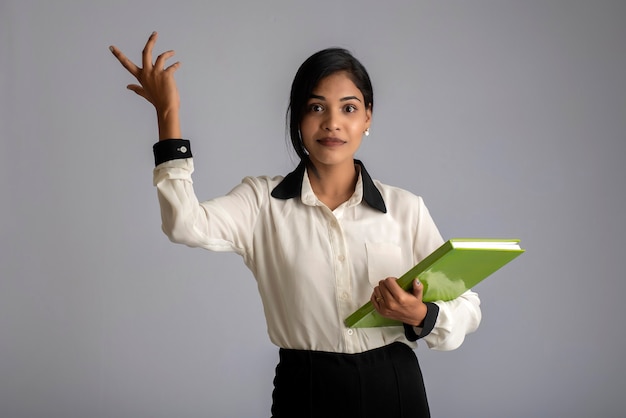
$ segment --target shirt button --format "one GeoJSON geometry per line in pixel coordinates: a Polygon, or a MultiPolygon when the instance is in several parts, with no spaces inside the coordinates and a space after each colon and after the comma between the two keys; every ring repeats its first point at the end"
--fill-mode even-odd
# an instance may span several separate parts
{"type": "Polygon", "coordinates": [[[354,334],[354,330],[352,329],[348,329],[347,333],[350,337],[351,336],[354,334]]]}
{"type": "Polygon", "coordinates": [[[341,299],[344,300],[348,300],[349,298],[349,294],[347,292],[343,292],[341,295],[341,299]]]}
{"type": "Polygon", "coordinates": [[[337,228],[338,224],[336,221],[331,221],[330,225],[331,225],[332,228],[337,228]]]}
{"type": "Polygon", "coordinates": [[[338,260],[341,262],[343,262],[345,260],[345,256],[342,254],[338,256],[338,260]]]}
{"type": "Polygon", "coordinates": [[[187,151],[187,147],[185,146],[180,146],[182,147],[178,148],[178,151],[182,153],[186,153],[187,151]]]}

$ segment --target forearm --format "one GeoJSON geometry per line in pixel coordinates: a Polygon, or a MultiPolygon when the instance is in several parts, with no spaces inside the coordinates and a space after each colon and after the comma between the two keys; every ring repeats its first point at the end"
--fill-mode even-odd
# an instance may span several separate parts
{"type": "Polygon", "coordinates": [[[164,141],[160,141],[154,145],[155,166],[153,182],[156,188],[161,211],[162,229],[171,241],[193,247],[199,247],[214,251],[234,251],[242,255],[251,239],[251,234],[258,215],[260,196],[268,193],[267,188],[263,188],[254,178],[247,178],[228,194],[203,202],[199,202],[193,187],[192,175],[194,168],[194,162],[192,157],[190,141],[171,139],[164,141]]]}
{"type": "Polygon", "coordinates": [[[154,145],[155,166],[154,173],[154,186],[156,186],[161,212],[163,232],[174,242],[185,244],[191,246],[201,246],[204,240],[199,234],[202,231],[206,230],[206,215],[201,209],[193,188],[191,176],[194,168],[190,144],[188,140],[170,139],[166,141],[160,141],[154,145]]]}
{"type": "Polygon", "coordinates": [[[162,229],[171,241],[194,247],[201,246],[205,239],[200,232],[206,230],[206,218],[200,207],[192,186],[191,174],[193,170],[193,160],[175,160],[166,162],[157,166],[154,171],[154,184],[157,189],[157,194],[161,212],[162,229]]]}
{"type": "Polygon", "coordinates": [[[467,291],[462,295],[455,299],[447,302],[436,302],[439,307],[439,313],[434,327],[430,333],[423,339],[431,349],[446,351],[458,348],[463,342],[466,335],[476,330],[480,323],[482,316],[478,294],[472,291],[467,291]]]}

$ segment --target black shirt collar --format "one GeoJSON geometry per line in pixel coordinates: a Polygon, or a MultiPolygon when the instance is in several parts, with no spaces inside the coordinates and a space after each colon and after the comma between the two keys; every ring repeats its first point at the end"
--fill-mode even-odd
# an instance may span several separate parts
{"type": "MultiPolygon", "coordinates": [[[[299,197],[302,191],[302,184],[306,166],[303,160],[295,170],[290,173],[272,190],[271,195],[276,198],[281,199],[287,199],[299,197]]],[[[383,213],[386,213],[386,207],[382,196],[361,161],[355,159],[354,162],[360,166],[361,176],[363,187],[363,198],[367,204],[383,213]]]]}

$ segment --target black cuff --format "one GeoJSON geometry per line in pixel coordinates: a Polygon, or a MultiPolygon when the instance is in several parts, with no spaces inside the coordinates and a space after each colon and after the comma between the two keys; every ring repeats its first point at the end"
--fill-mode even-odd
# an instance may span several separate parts
{"type": "Polygon", "coordinates": [[[430,302],[426,302],[427,309],[427,313],[421,325],[422,330],[419,335],[415,333],[414,326],[407,324],[403,324],[406,338],[410,341],[415,341],[422,338],[426,336],[433,330],[439,311],[439,306],[434,303],[430,302]]]}
{"type": "Polygon", "coordinates": [[[168,161],[178,159],[192,158],[189,140],[179,139],[168,139],[166,140],[162,140],[153,145],[153,150],[155,161],[155,166],[168,161]]]}

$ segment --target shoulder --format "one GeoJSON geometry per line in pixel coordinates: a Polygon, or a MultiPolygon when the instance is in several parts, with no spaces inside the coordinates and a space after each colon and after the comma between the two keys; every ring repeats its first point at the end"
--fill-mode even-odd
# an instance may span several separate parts
{"type": "Polygon", "coordinates": [[[395,208],[416,208],[424,206],[424,202],[421,196],[415,194],[405,189],[395,186],[385,184],[377,180],[373,180],[374,184],[378,189],[383,197],[387,206],[392,209],[395,208]]]}
{"type": "Polygon", "coordinates": [[[256,189],[263,190],[271,190],[279,184],[286,177],[281,175],[275,176],[262,175],[264,176],[246,176],[241,180],[241,184],[245,184],[256,189]]]}
{"type": "Polygon", "coordinates": [[[268,197],[273,189],[285,178],[281,175],[274,176],[262,175],[260,176],[245,176],[238,185],[233,188],[229,194],[239,194],[243,193],[248,194],[254,194],[264,199],[268,197]]]}
{"type": "Polygon", "coordinates": [[[433,251],[443,243],[442,238],[434,221],[422,197],[402,188],[383,184],[379,181],[375,181],[376,186],[379,188],[387,206],[389,216],[402,225],[408,230],[412,231],[416,240],[414,243],[415,248],[416,260],[422,259],[433,251]]]}
{"type": "Polygon", "coordinates": [[[233,210],[232,208],[237,208],[237,210],[241,210],[245,208],[253,212],[261,210],[271,204],[272,200],[270,194],[272,190],[281,180],[282,176],[270,176],[265,175],[261,176],[246,176],[236,185],[224,195],[209,200],[211,205],[225,205],[233,210]]]}

